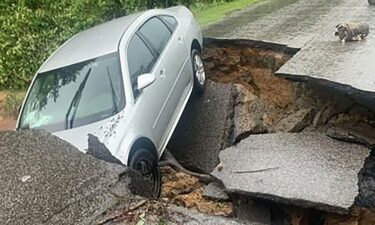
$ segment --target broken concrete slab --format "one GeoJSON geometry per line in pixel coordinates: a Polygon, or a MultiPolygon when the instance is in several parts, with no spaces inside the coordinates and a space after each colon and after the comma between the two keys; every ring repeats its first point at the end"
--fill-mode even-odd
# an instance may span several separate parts
{"type": "MultiPolygon", "coordinates": [[[[166,206],[164,205],[162,209],[156,210],[151,207],[146,213],[142,210],[134,213],[138,214],[136,218],[132,213],[127,216],[131,219],[126,220],[126,214],[124,215],[123,219],[113,220],[103,223],[99,223],[105,225],[121,225],[130,223],[134,223],[139,222],[137,224],[157,225],[161,224],[178,225],[184,224],[189,225],[200,225],[204,224],[211,225],[262,225],[264,224],[252,223],[246,223],[238,221],[236,219],[219,216],[208,215],[201,213],[193,209],[189,209],[177,206],[171,204],[166,206]],[[134,218],[133,221],[131,218],[134,218]]],[[[124,212],[124,210],[121,211],[124,212]]]]}
{"type": "Polygon", "coordinates": [[[225,201],[229,200],[229,197],[225,191],[225,188],[218,184],[214,182],[212,182],[205,186],[204,185],[202,196],[209,199],[220,201],[225,201]]]}
{"type": "Polygon", "coordinates": [[[233,121],[234,123],[234,140],[238,141],[251,134],[267,133],[267,128],[264,122],[267,115],[267,107],[265,103],[257,96],[251,92],[241,85],[236,84],[238,85],[234,85],[236,93],[233,121]]]}
{"type": "Polygon", "coordinates": [[[280,133],[274,134],[252,135],[242,141],[237,145],[224,150],[220,154],[220,159],[223,166],[222,171],[216,170],[212,173],[223,182],[228,192],[237,192],[249,195],[297,205],[304,207],[314,207],[318,209],[340,213],[346,213],[358,194],[358,174],[363,165],[366,158],[369,154],[369,150],[362,146],[338,141],[316,132],[308,132],[304,133],[280,133]]]}
{"type": "Polygon", "coordinates": [[[314,113],[314,109],[310,108],[306,109],[301,109],[296,112],[294,112],[281,119],[275,128],[275,131],[280,132],[299,132],[311,124],[312,121],[315,114],[314,113]]]}
{"type": "Polygon", "coordinates": [[[349,142],[352,142],[362,144],[367,146],[370,148],[374,148],[375,146],[375,127],[370,126],[369,124],[361,123],[346,123],[344,124],[340,124],[333,126],[329,127],[326,132],[326,134],[330,137],[341,140],[349,142]]]}
{"type": "Polygon", "coordinates": [[[186,108],[167,147],[181,164],[188,168],[208,172],[212,171],[219,161],[218,157],[220,150],[230,145],[233,141],[230,136],[234,101],[233,92],[233,85],[229,84],[219,84],[208,81],[206,88],[202,96],[193,95],[186,108]]]}
{"type": "Polygon", "coordinates": [[[123,166],[108,163],[96,159],[81,152],[68,143],[44,131],[30,130],[26,131],[9,131],[0,133],[0,224],[91,224],[97,216],[117,203],[120,198],[135,198],[128,188],[131,182],[135,190],[143,186],[148,186],[146,182],[136,184],[137,179],[133,179],[136,175],[123,166]]]}

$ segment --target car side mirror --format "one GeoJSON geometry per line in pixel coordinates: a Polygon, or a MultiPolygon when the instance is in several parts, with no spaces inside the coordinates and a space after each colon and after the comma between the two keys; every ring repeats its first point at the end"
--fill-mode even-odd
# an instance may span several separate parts
{"type": "Polygon", "coordinates": [[[145,73],[147,74],[143,74],[139,76],[138,75],[137,82],[137,87],[139,91],[140,91],[152,84],[156,79],[156,76],[150,73],[145,73]]]}

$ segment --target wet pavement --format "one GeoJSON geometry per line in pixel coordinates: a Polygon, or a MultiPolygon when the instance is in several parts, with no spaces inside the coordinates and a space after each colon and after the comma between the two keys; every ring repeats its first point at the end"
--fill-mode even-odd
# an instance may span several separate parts
{"type": "Polygon", "coordinates": [[[252,135],[235,146],[224,150],[220,154],[222,169],[215,170],[212,174],[221,180],[229,192],[245,194],[250,196],[268,199],[288,204],[298,205],[304,207],[313,207],[325,211],[329,211],[337,213],[346,213],[354,203],[356,197],[359,193],[358,184],[358,175],[370,150],[362,146],[339,141],[330,138],[323,134],[316,132],[307,132],[295,134],[282,133],[274,134],[252,135]]]}
{"type": "Polygon", "coordinates": [[[279,1],[275,0],[258,4],[240,12],[220,23],[207,28],[204,32],[206,36],[213,36],[223,38],[240,38],[282,44],[292,48],[300,48],[301,50],[276,73],[287,78],[298,81],[314,81],[324,85],[330,85],[354,96],[353,98],[362,104],[370,105],[375,97],[371,92],[375,92],[375,77],[371,74],[375,69],[375,65],[371,62],[375,57],[375,36],[372,32],[371,26],[375,26],[375,7],[371,7],[365,0],[334,0],[328,1],[320,0],[279,1]],[[356,21],[367,22],[370,26],[370,35],[364,40],[360,42],[342,43],[334,35],[336,25],[347,21],[356,21]],[[366,98],[362,103],[361,98],[366,98]]]}

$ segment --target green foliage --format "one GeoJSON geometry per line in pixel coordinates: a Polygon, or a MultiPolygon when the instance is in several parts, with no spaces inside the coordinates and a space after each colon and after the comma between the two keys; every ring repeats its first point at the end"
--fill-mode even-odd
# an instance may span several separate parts
{"type": "Polygon", "coordinates": [[[39,67],[54,50],[70,37],[82,30],[113,18],[125,15],[127,11],[131,11],[137,9],[136,5],[127,4],[127,0],[99,0],[95,1],[87,0],[62,0],[58,1],[52,0],[0,0],[0,26],[1,30],[0,35],[0,89],[20,89],[26,87],[39,67]]]}
{"type": "Polygon", "coordinates": [[[23,89],[27,87],[38,68],[56,48],[68,39],[78,32],[95,25],[130,13],[156,7],[166,7],[179,4],[189,5],[193,4],[200,4],[206,2],[214,2],[217,0],[94,0],[61,0],[57,1],[53,0],[0,0],[0,68],[0,90],[12,90],[23,89]]]}

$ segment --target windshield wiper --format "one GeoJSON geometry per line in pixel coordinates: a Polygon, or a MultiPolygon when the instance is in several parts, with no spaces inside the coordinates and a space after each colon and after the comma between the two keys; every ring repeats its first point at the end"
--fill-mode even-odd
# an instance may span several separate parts
{"type": "Polygon", "coordinates": [[[116,95],[112,80],[110,76],[109,70],[107,65],[106,68],[107,73],[110,83],[111,90],[112,94],[112,98],[113,104],[115,111],[114,113],[118,113],[118,108],[117,103],[118,105],[118,99],[116,95]]]}
{"type": "Polygon", "coordinates": [[[87,72],[84,78],[74,96],[67,112],[65,116],[65,125],[66,129],[68,129],[72,127],[74,118],[77,110],[80,99],[82,95],[82,92],[84,88],[87,81],[88,77],[91,72],[92,69],[90,68],[87,72]],[[70,123],[69,122],[69,116],[73,106],[75,107],[71,118],[70,123]]]}

